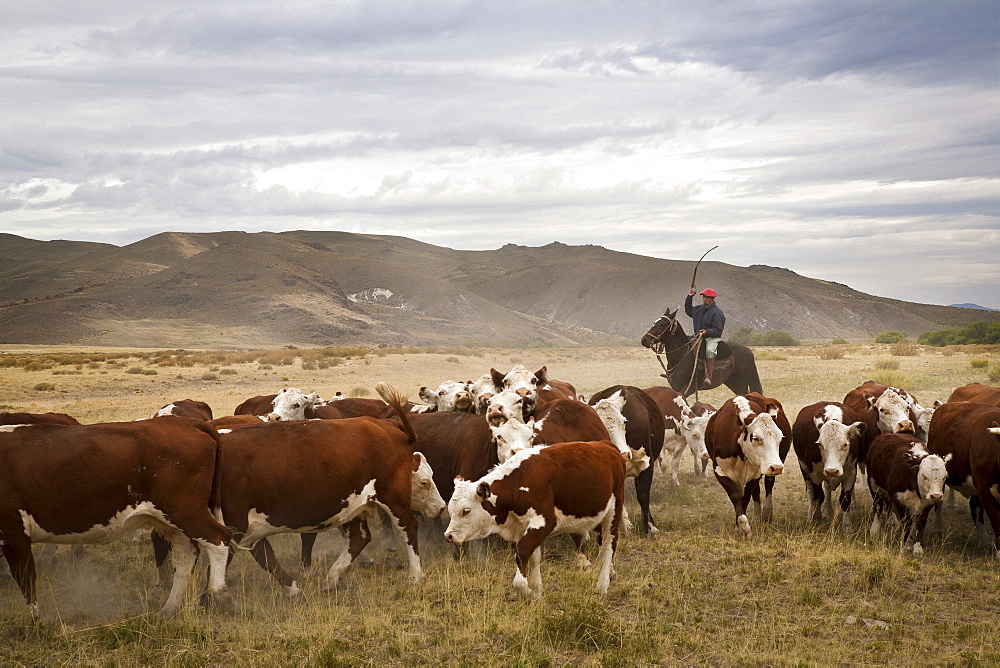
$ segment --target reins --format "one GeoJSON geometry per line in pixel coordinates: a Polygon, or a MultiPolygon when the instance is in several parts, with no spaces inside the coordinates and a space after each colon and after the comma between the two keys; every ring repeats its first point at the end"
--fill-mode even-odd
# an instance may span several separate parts
{"type": "Polygon", "coordinates": [[[703,336],[700,332],[696,334],[682,345],[674,349],[667,351],[661,337],[665,334],[672,334],[676,331],[677,325],[676,320],[671,319],[670,326],[658,335],[652,334],[652,328],[646,333],[653,341],[649,347],[654,353],[670,382],[673,374],[668,365],[664,364],[663,357],[669,362],[669,353],[676,352],[686,348],[692,351],[693,355],[692,373],[683,392],[686,397],[693,385],[697,402],[698,400],[698,385],[695,381],[703,336]]]}

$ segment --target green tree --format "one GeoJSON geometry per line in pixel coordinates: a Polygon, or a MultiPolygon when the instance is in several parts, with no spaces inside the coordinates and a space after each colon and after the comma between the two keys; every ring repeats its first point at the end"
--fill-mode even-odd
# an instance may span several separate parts
{"type": "Polygon", "coordinates": [[[904,342],[907,338],[906,334],[902,332],[894,330],[887,330],[880,333],[875,340],[876,343],[884,343],[889,344],[904,342]]]}

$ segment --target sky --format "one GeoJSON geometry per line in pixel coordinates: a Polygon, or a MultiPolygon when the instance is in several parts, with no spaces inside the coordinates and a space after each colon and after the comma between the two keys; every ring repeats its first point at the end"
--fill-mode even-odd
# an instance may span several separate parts
{"type": "Polygon", "coordinates": [[[939,304],[971,302],[1000,309],[1000,2],[989,1],[679,1],[326,1],[322,2],[38,0],[0,5],[0,231],[40,240],[65,239],[125,245],[161,232],[328,230],[399,235],[454,249],[485,250],[507,245],[588,244],[660,258],[692,260],[717,244],[709,259],[740,266],[769,264],[885,297],[939,304]]]}

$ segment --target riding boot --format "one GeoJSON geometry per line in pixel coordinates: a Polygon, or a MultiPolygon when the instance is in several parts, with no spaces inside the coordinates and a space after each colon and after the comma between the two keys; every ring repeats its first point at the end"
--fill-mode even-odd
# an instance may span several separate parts
{"type": "Polygon", "coordinates": [[[715,358],[707,358],[705,361],[706,366],[705,369],[705,384],[710,385],[712,381],[712,377],[714,369],[715,362],[715,358]]]}

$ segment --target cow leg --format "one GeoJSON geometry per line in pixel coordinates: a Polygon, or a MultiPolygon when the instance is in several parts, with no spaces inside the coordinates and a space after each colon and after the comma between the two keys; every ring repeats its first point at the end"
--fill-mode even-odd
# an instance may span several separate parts
{"type": "Polygon", "coordinates": [[[517,543],[515,557],[517,568],[513,583],[513,587],[522,598],[540,598],[542,594],[542,586],[540,572],[540,545],[551,533],[555,525],[555,518],[545,517],[545,525],[539,528],[527,530],[517,543]]]}
{"type": "Polygon", "coordinates": [[[167,559],[170,553],[171,542],[158,531],[155,529],[149,533],[153,549],[155,566],[158,572],[159,584],[164,590],[168,589],[172,578],[172,569],[170,564],[167,559]]]}
{"type": "Polygon", "coordinates": [[[994,548],[996,553],[996,557],[1000,559],[1000,503],[994,495],[991,489],[989,482],[980,479],[974,474],[976,488],[981,505],[985,513],[989,520],[994,533],[994,548]]]}
{"type": "Polygon", "coordinates": [[[586,570],[590,569],[592,565],[591,562],[584,551],[584,545],[588,535],[585,533],[578,534],[574,533],[571,536],[576,546],[575,566],[582,570],[586,570]]]}
{"type": "Polygon", "coordinates": [[[409,500],[405,503],[397,503],[390,505],[375,499],[375,503],[385,510],[389,517],[389,523],[403,547],[407,557],[409,566],[409,578],[412,584],[419,583],[423,576],[420,563],[418,543],[418,527],[416,518],[409,507],[409,500]]]}
{"type": "Polygon", "coordinates": [[[701,475],[702,479],[707,480],[708,478],[708,473],[709,459],[701,459],[701,475]]]}
{"type": "Polygon", "coordinates": [[[303,533],[301,536],[301,566],[304,570],[310,568],[312,564],[312,555],[314,546],[318,535],[314,533],[303,533]]]}
{"type": "Polygon", "coordinates": [[[685,453],[685,449],[681,447],[671,453],[671,480],[675,485],[679,485],[679,479],[678,474],[680,469],[682,457],[685,453]]]}
{"type": "Polygon", "coordinates": [[[746,516],[746,507],[749,497],[744,495],[744,490],[739,488],[738,484],[729,478],[716,475],[716,477],[729,497],[734,509],[736,516],[736,528],[741,531],[746,538],[750,538],[752,534],[749,522],[746,516]]]}
{"type": "MultiPolygon", "coordinates": [[[[600,526],[601,545],[598,557],[599,574],[595,590],[597,594],[606,594],[609,588],[617,538],[616,534],[617,524],[616,520],[617,508],[613,508],[610,512],[606,513],[600,526]]],[[[621,501],[615,498],[616,506],[621,501]]]]}
{"type": "Polygon", "coordinates": [[[842,483],[842,488],[839,497],[839,503],[841,510],[841,520],[843,532],[848,533],[852,530],[851,510],[853,497],[853,492],[855,480],[853,478],[842,483]]]}
{"type": "Polygon", "coordinates": [[[179,611],[185,590],[187,586],[197,555],[195,547],[189,539],[180,531],[173,530],[168,532],[167,538],[170,542],[170,555],[173,568],[173,582],[166,602],[159,613],[165,618],[171,618],[179,611]]]}
{"type": "Polygon", "coordinates": [[[912,553],[916,556],[923,555],[923,545],[922,547],[924,529],[929,515],[933,507],[928,505],[919,515],[916,519],[912,529],[911,537],[913,538],[912,553]]]}
{"type": "Polygon", "coordinates": [[[362,551],[371,542],[371,533],[367,521],[363,518],[356,518],[342,527],[347,532],[348,544],[335,561],[329,570],[322,590],[326,592],[336,589],[343,574],[362,551]]]}
{"type": "Polygon", "coordinates": [[[635,485],[637,500],[641,508],[642,520],[642,529],[644,533],[658,534],[659,530],[654,524],[650,509],[650,492],[652,484],[653,472],[652,468],[647,468],[638,475],[635,479],[635,485]]]}
{"type": "Polygon", "coordinates": [[[39,613],[36,590],[36,568],[30,540],[21,530],[17,532],[0,532],[2,551],[10,570],[11,574],[18,586],[27,604],[30,608],[32,617],[37,617],[39,613]]]}
{"type": "MultiPolygon", "coordinates": [[[[764,476],[764,499],[761,517],[762,521],[768,522],[772,521],[773,513],[772,494],[775,483],[775,476],[764,476]]],[[[759,479],[758,481],[758,489],[759,487],[759,479]]]]}
{"type": "Polygon", "coordinates": [[[281,584],[285,589],[289,597],[294,597],[301,593],[296,581],[283,569],[278,561],[271,545],[267,538],[262,538],[249,549],[251,553],[258,564],[281,584]]]}
{"type": "Polygon", "coordinates": [[[815,484],[806,470],[800,468],[803,475],[807,497],[808,509],[807,513],[813,523],[818,524],[822,522],[822,505],[824,498],[824,490],[822,484],[815,484]]]}

